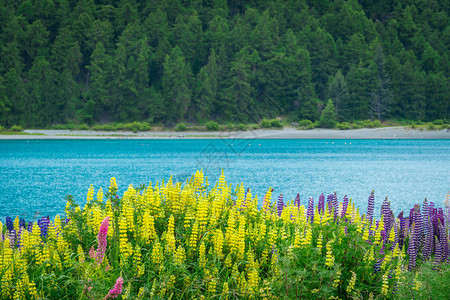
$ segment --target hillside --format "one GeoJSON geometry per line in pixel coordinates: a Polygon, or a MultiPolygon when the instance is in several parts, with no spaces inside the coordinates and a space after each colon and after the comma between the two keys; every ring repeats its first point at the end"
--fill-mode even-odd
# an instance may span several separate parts
{"type": "Polygon", "coordinates": [[[444,0],[376,1],[279,0],[269,1],[222,0],[212,1],[153,0],[149,1],[127,0],[0,0],[0,125],[9,126],[16,124],[26,127],[45,127],[53,124],[142,121],[170,125],[181,121],[200,122],[212,119],[222,122],[258,122],[261,118],[287,115],[295,119],[316,120],[327,99],[333,100],[339,120],[383,119],[391,118],[427,121],[450,118],[449,100],[450,46],[449,2],[444,0]]]}

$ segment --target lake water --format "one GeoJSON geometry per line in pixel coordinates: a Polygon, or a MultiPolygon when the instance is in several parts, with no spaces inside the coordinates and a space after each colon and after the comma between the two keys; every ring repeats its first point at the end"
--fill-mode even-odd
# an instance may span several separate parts
{"type": "Polygon", "coordinates": [[[364,213],[367,207],[367,199],[371,191],[375,189],[375,209],[378,214],[384,197],[389,196],[394,213],[409,209],[416,203],[422,203],[425,197],[442,207],[447,193],[450,189],[449,173],[450,161],[450,140],[245,140],[205,139],[167,140],[4,140],[0,141],[0,218],[4,221],[5,216],[20,216],[30,220],[39,216],[63,214],[65,203],[65,195],[72,194],[80,205],[84,203],[89,185],[93,184],[96,190],[101,186],[106,191],[111,177],[116,177],[121,193],[131,184],[135,186],[157,181],[172,175],[176,181],[183,181],[198,169],[204,169],[210,183],[215,183],[222,168],[229,183],[237,184],[243,182],[260,200],[269,186],[274,188],[274,198],[283,193],[285,199],[293,199],[298,192],[304,205],[310,196],[317,200],[320,193],[329,194],[336,191],[340,200],[346,195],[354,200],[364,213]]]}

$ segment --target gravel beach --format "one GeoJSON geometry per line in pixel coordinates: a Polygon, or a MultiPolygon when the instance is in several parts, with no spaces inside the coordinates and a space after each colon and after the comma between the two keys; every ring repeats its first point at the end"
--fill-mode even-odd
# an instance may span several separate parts
{"type": "Polygon", "coordinates": [[[425,130],[423,131],[409,128],[399,127],[388,127],[368,129],[368,128],[349,130],[323,129],[299,130],[291,127],[287,127],[279,130],[268,130],[260,129],[249,131],[231,131],[206,132],[188,131],[184,132],[162,131],[139,132],[137,133],[122,131],[111,132],[84,130],[25,130],[26,135],[0,135],[0,140],[7,140],[54,139],[172,139],[195,138],[202,139],[206,138],[257,139],[450,139],[450,129],[430,131],[425,130]]]}

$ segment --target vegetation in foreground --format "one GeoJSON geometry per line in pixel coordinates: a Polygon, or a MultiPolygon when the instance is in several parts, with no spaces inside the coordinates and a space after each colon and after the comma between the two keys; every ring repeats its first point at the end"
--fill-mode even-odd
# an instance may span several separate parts
{"type": "Polygon", "coordinates": [[[280,299],[418,298],[444,294],[449,285],[449,236],[448,231],[450,207],[447,196],[444,209],[426,201],[395,218],[387,200],[382,203],[380,218],[376,218],[374,207],[374,192],[369,196],[367,213],[363,214],[346,195],[340,203],[336,194],[320,195],[317,204],[312,197],[303,205],[297,195],[296,200],[286,201],[281,194],[278,198],[273,197],[273,189],[269,188],[262,201],[262,207],[258,209],[258,198],[241,184],[234,187],[227,183],[223,174],[214,186],[210,186],[200,170],[184,183],[168,181],[135,188],[130,185],[121,197],[117,194],[118,188],[114,177],[106,193],[100,188],[95,195],[94,187],[89,188],[85,206],[80,208],[69,195],[64,217],[43,218],[33,223],[7,217],[5,224],[0,224],[3,241],[0,247],[0,293],[2,299],[161,299],[280,299]]]}

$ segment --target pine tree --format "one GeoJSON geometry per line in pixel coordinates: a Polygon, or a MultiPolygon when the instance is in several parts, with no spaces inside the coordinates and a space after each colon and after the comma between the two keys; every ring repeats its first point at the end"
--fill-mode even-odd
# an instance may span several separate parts
{"type": "Polygon", "coordinates": [[[336,127],[337,122],[335,110],[333,103],[331,99],[329,99],[326,105],[321,114],[319,122],[319,127],[324,128],[332,128],[336,127]]]}
{"type": "Polygon", "coordinates": [[[347,104],[349,95],[346,81],[341,71],[342,70],[338,70],[334,77],[331,81],[328,88],[328,95],[332,100],[334,104],[335,110],[336,115],[339,120],[344,120],[344,115],[347,109],[348,109],[347,104]]]}
{"type": "Polygon", "coordinates": [[[378,45],[375,50],[374,60],[373,61],[376,67],[376,89],[372,93],[372,104],[371,106],[372,116],[380,120],[388,116],[392,99],[392,94],[390,90],[390,86],[391,82],[390,78],[385,70],[385,58],[382,47],[381,45],[378,45]]]}
{"type": "Polygon", "coordinates": [[[191,103],[192,92],[191,91],[192,73],[190,67],[186,64],[184,56],[180,48],[177,45],[166,58],[164,65],[164,70],[162,84],[162,89],[165,99],[167,115],[167,121],[172,122],[178,122],[183,120],[186,118],[186,114],[191,103]]]}

